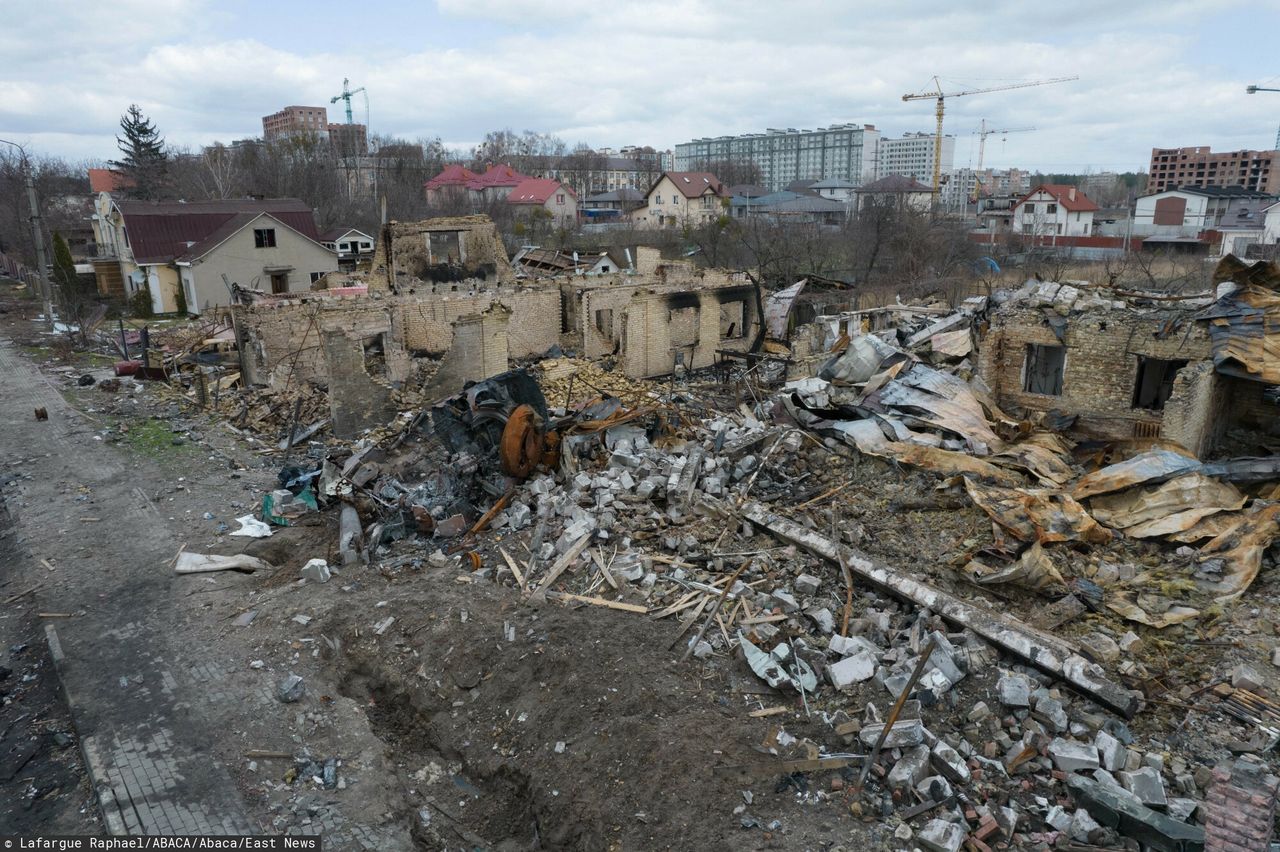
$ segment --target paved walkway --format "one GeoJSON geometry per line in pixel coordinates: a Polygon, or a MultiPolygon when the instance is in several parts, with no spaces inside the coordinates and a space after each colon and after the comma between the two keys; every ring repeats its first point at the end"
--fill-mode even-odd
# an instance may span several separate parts
{"type": "Polygon", "coordinates": [[[22,484],[20,500],[7,485],[3,495],[8,502],[34,575],[43,557],[58,568],[31,578],[27,585],[44,582],[34,596],[42,611],[85,612],[83,616],[57,621],[51,640],[109,832],[116,834],[245,834],[254,831],[231,776],[210,754],[214,738],[227,733],[212,729],[201,710],[215,686],[183,645],[184,627],[167,566],[180,547],[154,503],[132,482],[126,458],[94,437],[94,426],[68,406],[57,391],[5,339],[0,339],[0,447],[4,463],[32,476],[22,484]],[[47,408],[49,421],[35,421],[34,408],[47,408]]]}

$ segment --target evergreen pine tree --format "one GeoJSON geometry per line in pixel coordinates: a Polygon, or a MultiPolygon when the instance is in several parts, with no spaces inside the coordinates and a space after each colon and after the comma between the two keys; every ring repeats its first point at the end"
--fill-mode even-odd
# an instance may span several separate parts
{"type": "Polygon", "coordinates": [[[168,165],[168,157],[164,149],[164,142],[157,129],[136,104],[131,104],[121,120],[122,136],[117,137],[118,147],[124,158],[110,163],[113,167],[133,180],[134,185],[127,193],[134,197],[151,200],[159,198],[166,184],[168,165]]]}
{"type": "Polygon", "coordinates": [[[56,284],[64,290],[78,286],[79,282],[74,263],[68,244],[61,234],[55,232],[52,239],[53,259],[53,276],[56,284]]]}

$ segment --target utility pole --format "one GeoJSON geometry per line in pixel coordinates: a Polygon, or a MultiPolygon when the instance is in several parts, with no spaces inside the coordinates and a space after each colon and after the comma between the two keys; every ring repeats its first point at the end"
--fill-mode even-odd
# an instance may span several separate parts
{"type": "Polygon", "coordinates": [[[37,271],[41,293],[44,303],[44,312],[46,320],[52,329],[54,325],[51,286],[48,276],[42,225],[38,200],[28,158],[23,146],[7,140],[0,140],[0,143],[8,144],[18,149],[21,155],[23,173],[30,213],[30,224],[37,261],[37,271]]]}

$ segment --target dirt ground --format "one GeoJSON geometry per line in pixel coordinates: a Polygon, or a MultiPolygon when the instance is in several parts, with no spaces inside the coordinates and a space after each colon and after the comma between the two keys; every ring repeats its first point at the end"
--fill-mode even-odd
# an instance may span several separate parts
{"type": "MultiPolygon", "coordinates": [[[[256,824],[269,832],[324,832],[336,848],[651,850],[656,849],[899,849],[902,806],[873,783],[861,796],[850,792],[857,767],[789,775],[749,768],[798,754],[779,744],[778,729],[835,753],[866,751],[854,736],[833,734],[834,725],[863,718],[867,703],[886,711],[888,694],[872,681],[809,704],[763,685],[737,653],[680,662],[682,623],[598,607],[534,601],[451,558],[433,563],[434,544],[395,543],[369,566],[342,568],[324,585],[298,581],[301,566],[316,556],[335,564],[336,515],[315,514],[262,540],[229,537],[236,516],[253,512],[285,460],[247,443],[174,392],[153,384],[112,393],[74,384],[78,375],[104,367],[33,331],[34,307],[5,293],[0,330],[59,383],[65,396],[92,421],[97,450],[124,458],[137,485],[160,508],[159,522],[192,552],[254,554],[276,566],[272,571],[166,577],[170,605],[210,667],[203,712],[223,735],[209,745],[210,756],[228,767],[256,824]],[[290,673],[304,678],[304,695],[295,703],[281,703],[276,686],[290,673]]],[[[966,554],[991,543],[991,522],[980,510],[937,489],[937,477],[815,446],[798,456],[812,483],[843,490],[796,513],[886,564],[1027,618],[1043,603],[1025,592],[977,590],[956,571],[966,554]]],[[[1216,618],[1160,631],[1142,629],[1141,661],[1170,703],[1150,706],[1129,724],[1137,748],[1199,767],[1223,759],[1254,733],[1221,712],[1198,692],[1244,661],[1263,672],[1273,689],[1280,577],[1265,569],[1243,600],[1216,618]]],[[[96,816],[75,748],[53,737],[70,729],[45,654],[36,612],[24,610],[0,621],[5,645],[28,645],[1,658],[13,671],[0,685],[8,695],[0,719],[0,787],[6,795],[1,818],[15,830],[94,831],[96,816]],[[38,745],[28,760],[15,745],[22,730],[38,745]]],[[[990,732],[967,719],[977,701],[993,706],[996,677],[1019,661],[973,658],[967,679],[922,713],[929,729],[964,739],[980,753],[990,732]]],[[[763,536],[733,532],[728,550],[773,553],[775,577],[812,572],[836,611],[844,604],[839,570],[763,536]]],[[[1054,558],[1079,569],[1104,557],[1150,564],[1164,558],[1155,546],[1127,544],[1081,556],[1059,547],[1054,558]]],[[[980,774],[973,787],[994,804],[1016,798],[1028,808],[1043,790],[980,774]]],[[[527,554],[528,531],[487,535],[475,550],[489,571],[503,563],[496,547],[527,554]]],[[[854,613],[887,612],[897,625],[928,617],[860,588],[854,613]]],[[[1062,628],[1065,635],[1131,629],[1112,615],[1090,614],[1062,628]]],[[[93,548],[101,531],[72,524],[65,547],[93,548]]],[[[1083,697],[1070,696],[1072,720],[1103,712],[1083,697]]],[[[715,539],[725,523],[700,518],[685,525],[715,539]]],[[[0,474],[21,470],[19,450],[9,447],[0,474]]],[[[4,485],[6,499],[23,500],[22,481],[4,485]]],[[[4,525],[0,514],[0,565],[7,565],[4,525]]]]}

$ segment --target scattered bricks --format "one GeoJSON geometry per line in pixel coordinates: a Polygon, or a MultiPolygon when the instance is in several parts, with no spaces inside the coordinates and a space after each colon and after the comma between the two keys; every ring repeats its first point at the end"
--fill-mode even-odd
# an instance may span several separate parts
{"type": "Polygon", "coordinates": [[[991,815],[983,815],[978,826],[971,835],[971,840],[985,841],[989,837],[999,831],[999,823],[991,815]]]}
{"type": "Polygon", "coordinates": [[[933,631],[928,636],[935,642],[935,649],[930,656],[929,663],[943,674],[949,682],[948,689],[951,684],[958,683],[965,675],[965,671],[956,660],[956,650],[944,633],[933,631]]]}
{"type": "MultiPolygon", "coordinates": [[[[900,718],[890,731],[885,740],[882,747],[886,749],[914,746],[924,742],[924,729],[923,722],[919,719],[904,719],[900,718]]],[[[872,723],[862,728],[859,734],[861,741],[868,746],[873,746],[884,728],[884,723],[872,723]]]]}
{"type": "Polygon", "coordinates": [[[1255,693],[1263,684],[1263,680],[1260,674],[1254,667],[1247,664],[1240,664],[1231,672],[1231,684],[1234,688],[1247,690],[1255,693]]]}
{"type": "Polygon", "coordinates": [[[876,658],[864,650],[852,656],[847,657],[828,667],[828,675],[834,687],[838,690],[842,690],[855,683],[863,682],[870,679],[875,673],[877,666],[876,658]]]}
{"type": "Polygon", "coordinates": [[[1095,738],[1094,744],[1098,752],[1101,767],[1110,772],[1118,771],[1125,765],[1127,750],[1121,742],[1106,731],[1099,731],[1095,738]]]}
{"type": "Polygon", "coordinates": [[[1078,643],[1084,652],[1097,663],[1112,663],[1121,657],[1121,650],[1118,644],[1108,636],[1099,632],[1092,632],[1080,637],[1078,643]]]}
{"type": "Polygon", "coordinates": [[[966,830],[958,824],[939,819],[933,819],[916,834],[916,839],[921,847],[932,852],[958,852],[966,840],[966,830]]]}
{"type": "Polygon", "coordinates": [[[996,685],[998,699],[1004,706],[1015,707],[1030,707],[1030,699],[1031,687],[1029,679],[1025,676],[1020,674],[1010,673],[1002,676],[996,685]]]}
{"type": "Polygon", "coordinates": [[[969,721],[977,723],[983,721],[991,716],[991,712],[987,704],[983,701],[979,701],[973,706],[968,715],[969,721]]]}
{"type": "Polygon", "coordinates": [[[891,789],[901,789],[909,787],[914,787],[924,778],[930,762],[930,751],[928,747],[922,744],[903,751],[902,757],[897,761],[887,777],[888,784],[891,789]]]}
{"type": "Polygon", "coordinates": [[[1221,764],[1213,770],[1213,785],[1209,788],[1207,806],[1206,852],[1259,852],[1268,848],[1275,815],[1277,792],[1280,787],[1280,778],[1268,772],[1267,765],[1254,755],[1243,755],[1234,761],[1221,764]]]}
{"type": "Polygon", "coordinates": [[[1099,758],[1097,749],[1091,744],[1086,744],[1060,738],[1055,738],[1049,745],[1048,750],[1049,754],[1057,768],[1068,773],[1080,771],[1089,771],[1099,768],[1099,758]]]}
{"type": "Polygon", "coordinates": [[[834,616],[830,609],[826,608],[812,608],[805,610],[805,614],[812,620],[816,628],[823,634],[831,634],[834,629],[834,616]]]}
{"type": "Polygon", "coordinates": [[[1126,654],[1132,655],[1140,653],[1142,646],[1142,640],[1133,631],[1128,631],[1120,637],[1118,644],[1121,650],[1126,654]]]}
{"type": "Polygon", "coordinates": [[[807,574],[799,574],[792,583],[796,592],[802,595],[811,596],[816,594],[821,584],[821,580],[815,576],[807,574]]]}
{"type": "Polygon", "coordinates": [[[1061,805],[1053,805],[1049,810],[1045,818],[1046,823],[1058,831],[1065,832],[1069,831],[1072,821],[1072,817],[1061,805]]]}

